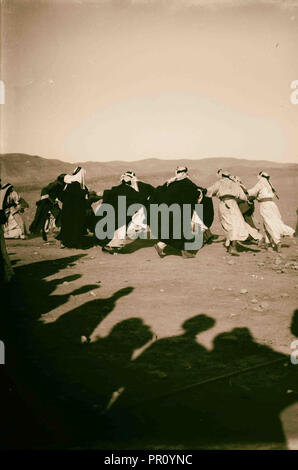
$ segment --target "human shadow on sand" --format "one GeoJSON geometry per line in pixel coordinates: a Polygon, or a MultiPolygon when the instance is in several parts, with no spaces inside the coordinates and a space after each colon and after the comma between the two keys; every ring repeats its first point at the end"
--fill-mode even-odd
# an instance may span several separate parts
{"type": "MultiPolygon", "coordinates": [[[[133,287],[128,287],[119,290],[109,297],[93,300],[64,314],[52,323],[45,323],[31,313],[31,305],[23,302],[23,293],[18,290],[20,278],[15,282],[6,290],[10,292],[5,321],[2,330],[7,344],[11,345],[7,369],[25,385],[24,390],[29,389],[30,400],[29,407],[32,413],[32,420],[26,416],[27,425],[22,422],[19,427],[20,432],[14,432],[12,436],[7,433],[2,443],[16,448],[37,445],[61,445],[65,441],[72,440],[78,432],[81,436],[83,424],[94,433],[101,425],[94,408],[103,401],[102,408],[118,382],[111,378],[112,368],[107,372],[109,355],[113,349],[119,360],[112,362],[119,372],[119,364],[126,361],[125,351],[131,350],[131,355],[136,346],[142,344],[142,322],[138,319],[130,323],[129,328],[119,326],[111,333],[110,342],[104,340],[96,345],[99,352],[94,354],[91,347],[87,348],[81,341],[81,335],[89,336],[96,328],[113,310],[117,301],[132,292],[133,287]],[[125,338],[127,330],[137,330],[137,341],[132,333],[133,345],[129,346],[125,338]],[[18,357],[17,363],[11,361],[11,357],[18,357]],[[121,351],[117,353],[117,345],[121,344],[121,351]],[[26,439],[20,437],[25,431],[26,439]],[[101,364],[105,364],[103,371],[101,364]]],[[[36,269],[36,273],[46,276],[52,274],[54,270],[52,262],[47,266],[41,262],[41,270],[36,269]]],[[[17,424],[19,417],[14,415],[14,409],[18,409],[16,400],[12,400],[11,409],[8,405],[7,413],[17,424]]],[[[70,262],[75,261],[76,257],[72,257],[59,261],[56,267],[63,268],[70,262]]],[[[40,295],[39,291],[31,290],[31,297],[40,295]]],[[[47,296],[52,290],[53,284],[49,285],[47,296]]],[[[88,430],[83,440],[89,436],[88,430]]],[[[44,288],[42,294],[46,296],[44,288]]],[[[118,375],[115,371],[113,377],[118,375]]],[[[9,383],[6,378],[4,383],[9,383]]]]}
{"type": "MultiPolygon", "coordinates": [[[[198,340],[197,335],[214,327],[215,320],[203,313],[185,321],[182,326],[184,331],[181,335],[160,339],[152,342],[153,334],[149,326],[144,324],[140,318],[130,318],[116,324],[105,338],[99,338],[88,344],[79,344],[79,333],[90,335],[92,331],[112,310],[111,306],[103,313],[103,307],[128,292],[121,290],[108,299],[92,301],[64,315],[52,324],[40,326],[44,345],[51,346],[55,340],[53,355],[49,355],[53,378],[60,376],[60,396],[72,427],[74,443],[87,448],[91,441],[98,440],[99,447],[140,448],[267,448],[274,449],[286,448],[286,441],[279,416],[283,409],[297,401],[298,395],[297,375],[287,356],[255,342],[248,328],[236,328],[215,336],[211,350],[206,349],[198,340]],[[134,360],[132,359],[134,351],[149,343],[149,347],[134,360]]],[[[297,313],[292,320],[292,332],[296,331],[297,313]]]]}
{"type": "Polygon", "coordinates": [[[15,281],[14,286],[18,291],[17,295],[11,297],[13,304],[21,310],[26,310],[33,317],[37,318],[53,310],[68,301],[71,296],[77,296],[99,288],[99,284],[94,284],[86,285],[64,294],[54,295],[52,294],[60,284],[68,284],[80,278],[81,274],[70,274],[61,278],[57,278],[49,280],[47,278],[58,273],[61,270],[68,268],[75,268],[76,262],[86,255],[81,254],[52,260],[41,261],[25,265],[15,268],[15,281]]]}
{"type": "MultiPolygon", "coordinates": [[[[153,340],[156,336],[137,314],[114,325],[107,336],[88,340],[104,319],[113,312],[116,303],[132,292],[133,287],[117,290],[111,297],[94,299],[61,315],[56,321],[49,323],[41,321],[29,311],[10,309],[9,321],[20,346],[18,353],[22,355],[21,365],[28,382],[42,400],[44,412],[43,419],[47,424],[55,447],[150,449],[253,448],[286,448],[286,442],[279,416],[281,411],[298,400],[298,380],[297,373],[288,356],[256,342],[248,328],[236,328],[215,336],[210,350],[200,343],[200,334],[213,328],[216,320],[203,313],[183,322],[181,335],[153,340]],[[48,409],[56,415],[56,420],[67,431],[64,441],[53,424],[48,409]],[[142,347],[146,348],[134,359],[134,353],[142,347]]],[[[71,257],[57,262],[56,268],[40,263],[41,272],[35,264],[31,267],[45,278],[75,260],[71,257]]],[[[295,311],[290,331],[297,336],[298,315],[295,311]]],[[[36,288],[42,288],[46,298],[54,289],[37,282],[36,288]]],[[[34,290],[29,295],[38,297],[39,293],[34,290]]]]}
{"type": "MultiPolygon", "coordinates": [[[[112,427],[112,437],[118,436],[118,440],[122,441],[130,435],[132,448],[260,448],[286,448],[286,442],[279,416],[282,410],[298,400],[298,380],[297,373],[287,356],[255,342],[248,328],[237,328],[221,334],[214,338],[212,351],[208,351],[196,341],[196,336],[199,332],[212,327],[214,320],[204,315],[200,315],[184,322],[183,326],[185,333],[176,337],[165,338],[157,341],[136,360],[131,362],[124,386],[124,391],[109,412],[111,421],[118,424],[112,427]]],[[[292,332],[294,332],[297,321],[297,313],[292,332]]]]}
{"type": "MultiPolygon", "coordinates": [[[[82,337],[87,339],[100,324],[113,310],[117,301],[132,292],[133,287],[127,287],[114,293],[111,297],[93,300],[61,316],[54,322],[45,324],[40,321],[35,335],[40,339],[43,362],[47,364],[46,374],[50,382],[58,382],[60,408],[62,405],[72,425],[73,437],[80,439],[94,439],[94,435],[98,437],[107,436],[106,419],[101,416],[107,407],[113,393],[119,389],[125,382],[126,373],[134,351],[143,346],[152,339],[152,334],[148,326],[143,323],[140,318],[130,318],[117,323],[111,330],[107,337],[100,337],[89,343],[81,342],[82,337]],[[84,426],[84,437],[82,433],[82,425],[84,426]]],[[[53,394],[57,392],[53,387],[53,394]]]]}

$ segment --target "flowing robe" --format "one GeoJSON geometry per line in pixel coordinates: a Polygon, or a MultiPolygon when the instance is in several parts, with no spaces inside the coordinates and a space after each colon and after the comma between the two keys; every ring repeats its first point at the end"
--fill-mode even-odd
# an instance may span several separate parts
{"type": "Polygon", "coordinates": [[[219,217],[222,227],[226,234],[226,243],[227,245],[232,241],[243,241],[247,239],[249,235],[248,225],[246,223],[237,204],[237,198],[244,201],[247,199],[243,191],[240,186],[229,178],[223,177],[210,187],[207,190],[207,196],[211,197],[216,195],[219,199],[219,217]]]}
{"type": "Polygon", "coordinates": [[[263,223],[266,234],[266,240],[268,243],[270,238],[277,245],[280,241],[282,236],[293,236],[295,230],[285,224],[282,220],[280,212],[277,206],[273,200],[275,195],[270,185],[266,179],[262,177],[255,186],[248,191],[249,196],[255,197],[260,204],[260,214],[263,220],[263,223]],[[272,199],[270,200],[263,201],[263,199],[272,199]]]}
{"type": "Polygon", "coordinates": [[[35,216],[29,228],[30,232],[35,234],[39,234],[43,228],[50,211],[55,218],[55,223],[58,228],[61,224],[61,218],[60,220],[61,213],[60,209],[57,203],[56,204],[56,199],[60,199],[63,191],[63,186],[57,181],[51,183],[41,190],[41,199],[36,202],[36,209],[35,216]]]}
{"type": "Polygon", "coordinates": [[[122,246],[126,237],[127,228],[131,224],[133,219],[138,225],[141,219],[144,224],[144,218],[139,210],[134,215],[127,215],[127,210],[131,204],[140,204],[147,208],[147,202],[148,198],[154,189],[152,185],[139,181],[137,183],[138,191],[128,184],[123,182],[103,192],[103,204],[109,204],[113,207],[115,216],[115,230],[113,239],[106,237],[105,239],[98,241],[103,245],[109,244],[111,246],[122,246]],[[126,214],[120,214],[121,207],[119,205],[119,196],[125,197],[126,209],[126,214]]]}
{"type": "MultiPolygon", "coordinates": [[[[165,204],[169,208],[173,205],[177,205],[180,212],[180,219],[176,220],[172,211],[169,211],[169,223],[167,236],[164,235],[163,230],[167,227],[163,227],[165,220],[162,220],[162,212],[158,212],[158,225],[156,233],[151,220],[150,223],[150,228],[152,232],[152,235],[160,241],[179,250],[185,250],[185,244],[194,242],[194,235],[190,238],[186,238],[185,229],[189,235],[192,231],[191,224],[196,202],[198,202],[198,198],[201,193],[199,190],[200,188],[187,177],[185,178],[168,183],[165,184],[156,188],[150,198],[150,204],[155,204],[160,205],[165,204]],[[190,209],[188,215],[185,211],[184,205],[188,205],[190,209]]],[[[208,224],[211,225],[213,218],[213,212],[211,215],[209,210],[208,224]]],[[[211,206],[210,201],[208,201],[209,209],[211,206]]]]}
{"type": "Polygon", "coordinates": [[[62,205],[61,222],[61,231],[58,237],[65,246],[71,248],[81,248],[82,244],[82,238],[86,228],[86,199],[87,189],[82,189],[79,182],[74,182],[67,185],[61,196],[62,205]]]}

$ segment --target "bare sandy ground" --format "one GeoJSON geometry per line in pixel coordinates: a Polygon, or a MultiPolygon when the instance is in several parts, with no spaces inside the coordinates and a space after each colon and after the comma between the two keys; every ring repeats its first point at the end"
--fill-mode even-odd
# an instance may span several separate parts
{"type": "MultiPolygon", "coordinates": [[[[121,298],[116,304],[113,312],[96,327],[90,336],[92,340],[107,335],[114,325],[121,320],[137,316],[150,326],[158,338],[181,334],[181,325],[187,319],[202,313],[212,316],[217,321],[213,328],[200,335],[200,343],[208,348],[212,348],[212,339],[218,334],[236,327],[247,327],[258,342],[271,345],[275,350],[286,354],[290,354],[290,344],[295,339],[288,329],[297,303],[298,244],[296,239],[284,239],[282,253],[259,251],[255,245],[246,246],[248,251],[243,251],[239,257],[232,257],[227,254],[222,244],[222,237],[218,242],[203,247],[198,253],[195,259],[184,260],[178,253],[172,254],[161,260],[157,255],[153,247],[153,241],[138,241],[128,245],[125,254],[112,255],[104,253],[96,246],[86,250],[59,249],[59,243],[52,238],[49,245],[38,238],[23,241],[7,240],[8,251],[16,269],[29,264],[80,255],[78,260],[43,279],[48,282],[57,281],[56,289],[50,294],[63,298],[64,302],[42,315],[42,322],[53,322],[66,312],[93,299],[110,297],[118,290],[130,286],[134,289],[130,294],[121,298]],[[91,285],[91,291],[78,295],[72,295],[74,290],[91,285]],[[62,279],[74,273],[78,278],[69,282],[62,279]],[[244,288],[247,292],[241,293],[244,288]]],[[[50,300],[45,297],[44,304],[50,300]]]]}

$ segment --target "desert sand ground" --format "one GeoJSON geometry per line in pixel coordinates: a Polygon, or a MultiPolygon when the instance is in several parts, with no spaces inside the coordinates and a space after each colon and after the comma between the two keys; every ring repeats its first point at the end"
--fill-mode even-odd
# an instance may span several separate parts
{"type": "MultiPolygon", "coordinates": [[[[284,239],[282,253],[259,251],[254,244],[244,248],[239,257],[232,257],[225,252],[222,232],[216,217],[213,231],[221,236],[214,244],[204,246],[194,259],[185,260],[175,252],[161,260],[153,249],[153,241],[137,241],[126,246],[126,254],[111,255],[103,253],[97,245],[84,250],[61,249],[52,234],[46,244],[39,238],[7,241],[8,250],[14,266],[16,279],[9,291],[4,293],[9,299],[5,332],[8,366],[15,396],[25,402],[27,411],[21,413],[23,423],[18,425],[19,435],[12,431],[18,446],[77,448],[177,449],[224,448],[298,448],[298,366],[290,363],[291,343],[296,339],[297,327],[290,327],[297,304],[297,290],[298,248],[297,239],[284,239]],[[27,415],[31,417],[33,431],[24,439],[27,415]]],[[[292,212],[285,221],[295,227],[296,215],[292,212]]],[[[13,397],[10,406],[15,409],[13,397]]]]}

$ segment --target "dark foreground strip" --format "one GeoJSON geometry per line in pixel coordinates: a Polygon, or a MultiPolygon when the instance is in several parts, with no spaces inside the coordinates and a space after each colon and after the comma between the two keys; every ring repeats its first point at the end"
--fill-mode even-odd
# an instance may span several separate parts
{"type": "MultiPolygon", "coordinates": [[[[142,401],[127,406],[127,409],[131,409],[143,406],[156,401],[188,391],[196,388],[200,386],[229,378],[235,376],[249,372],[257,369],[264,368],[270,366],[274,364],[280,363],[285,361],[285,358],[281,358],[259,364],[232,372],[207,379],[186,386],[152,398],[147,400],[142,401]]],[[[109,410],[107,410],[103,413],[105,413],[109,410]]]]}

